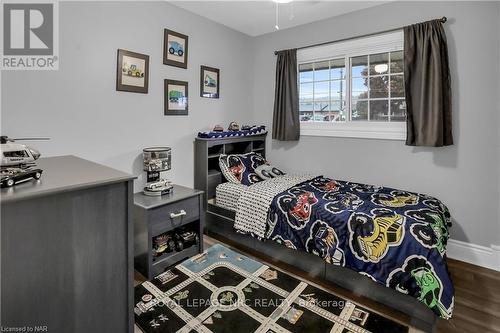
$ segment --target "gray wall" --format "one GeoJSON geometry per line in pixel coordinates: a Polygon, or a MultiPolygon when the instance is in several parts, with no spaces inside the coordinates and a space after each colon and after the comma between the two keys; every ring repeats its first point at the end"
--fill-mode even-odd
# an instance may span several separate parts
{"type": "Polygon", "coordinates": [[[299,27],[252,38],[163,2],[119,2],[97,3],[61,2],[60,7],[60,70],[53,72],[2,72],[2,115],[1,133],[14,137],[27,136],[50,136],[52,141],[32,143],[46,155],[73,154],[142,176],[136,184],[137,191],[144,182],[140,156],[141,147],[156,145],[173,146],[173,168],[168,174],[175,182],[190,186],[193,182],[193,138],[197,131],[218,123],[226,126],[230,120],[253,121],[271,125],[274,88],[274,50],[304,45],[383,30],[446,15],[450,20],[445,25],[449,43],[453,89],[455,146],[436,149],[406,147],[403,142],[395,141],[308,137],[302,137],[299,143],[269,142],[269,157],[271,161],[295,171],[309,170],[337,178],[391,186],[439,196],[450,208],[456,222],[451,232],[453,238],[487,246],[500,243],[500,139],[498,134],[500,97],[499,38],[500,4],[455,2],[391,3],[299,27]],[[150,92],[146,95],[115,91],[116,53],[118,47],[150,55],[150,92]],[[162,65],[163,28],[168,28],[190,35],[189,68],[185,70],[162,65]],[[188,80],[191,98],[189,116],[163,117],[163,82],[165,78],[188,80]],[[221,68],[221,100],[199,98],[199,68],[202,64],[221,68]]]}
{"type": "Polygon", "coordinates": [[[448,39],[453,85],[454,127],[455,146],[443,148],[414,148],[405,146],[403,141],[398,141],[313,137],[302,137],[298,143],[269,142],[268,158],[275,164],[284,166],[292,171],[308,170],[324,174],[335,178],[390,186],[430,194],[443,200],[449,207],[454,218],[451,238],[483,245],[500,244],[499,211],[499,100],[499,19],[498,3],[431,2],[419,3],[391,3],[318,22],[261,36],[254,40],[255,57],[254,104],[254,117],[270,125],[272,120],[275,62],[273,50],[300,46],[389,29],[446,15],[449,19],[445,26],[448,39]]]}
{"type": "Polygon", "coordinates": [[[29,143],[41,150],[44,156],[73,154],[140,176],[136,186],[136,192],[144,182],[140,155],[144,146],[167,145],[173,147],[173,169],[166,174],[178,184],[193,185],[193,140],[198,131],[218,123],[226,127],[230,120],[246,121],[251,119],[252,110],[251,39],[247,36],[163,2],[101,2],[60,2],[60,71],[23,71],[2,73],[2,116],[1,133],[12,137],[33,136],[50,136],[52,141],[29,143]],[[116,55],[118,47],[150,55],[150,77],[148,94],[115,91],[116,55]],[[163,31],[164,27],[189,35],[188,70],[162,65],[163,31]],[[163,116],[163,81],[167,78],[189,81],[189,116],[163,116]],[[221,98],[216,100],[199,97],[200,64],[221,68],[221,98]]]}

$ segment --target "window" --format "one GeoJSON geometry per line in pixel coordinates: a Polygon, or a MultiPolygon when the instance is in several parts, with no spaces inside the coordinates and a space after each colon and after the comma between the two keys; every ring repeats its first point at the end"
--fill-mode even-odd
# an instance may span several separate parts
{"type": "Polygon", "coordinates": [[[20,150],[18,151],[6,151],[3,153],[4,157],[11,158],[24,158],[29,157],[28,151],[20,150]]]}
{"type": "Polygon", "coordinates": [[[327,61],[308,63],[299,65],[299,100],[300,120],[304,122],[333,122],[346,120],[346,87],[345,66],[344,59],[333,59],[327,61]]]}
{"type": "Polygon", "coordinates": [[[404,91],[403,60],[403,40],[402,31],[376,36],[298,50],[299,108],[302,135],[317,135],[393,139],[403,139],[405,135],[405,125],[406,109],[404,91]]]}

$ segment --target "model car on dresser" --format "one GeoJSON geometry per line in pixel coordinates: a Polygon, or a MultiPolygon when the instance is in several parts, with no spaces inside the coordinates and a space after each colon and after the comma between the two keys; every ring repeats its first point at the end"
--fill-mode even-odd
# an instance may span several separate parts
{"type": "Polygon", "coordinates": [[[1,136],[0,139],[1,144],[0,153],[1,162],[0,181],[0,187],[10,187],[18,183],[24,182],[32,179],[39,180],[43,171],[40,169],[35,167],[35,161],[41,156],[40,152],[33,148],[23,144],[15,143],[16,140],[49,140],[46,138],[33,138],[29,139],[25,138],[15,139],[11,139],[6,136],[1,136]]]}

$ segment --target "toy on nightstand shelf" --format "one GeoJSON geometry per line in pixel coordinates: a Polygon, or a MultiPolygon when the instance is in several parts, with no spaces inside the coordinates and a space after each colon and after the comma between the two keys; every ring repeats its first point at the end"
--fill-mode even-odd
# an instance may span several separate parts
{"type": "Polygon", "coordinates": [[[37,150],[26,145],[14,143],[17,140],[48,140],[48,138],[29,138],[11,139],[6,136],[0,136],[1,144],[0,152],[1,156],[1,170],[0,187],[10,187],[18,183],[40,178],[43,171],[36,167],[35,161],[40,157],[40,153],[37,150]]]}
{"type": "Polygon", "coordinates": [[[175,243],[172,236],[167,233],[165,233],[160,235],[153,238],[153,256],[157,257],[161,255],[166,252],[167,253],[171,252],[175,250],[175,243]]]}
{"type": "Polygon", "coordinates": [[[177,233],[174,234],[175,243],[175,247],[177,251],[181,251],[192,246],[200,244],[199,243],[199,237],[197,232],[191,231],[182,230],[177,233]]]}
{"type": "Polygon", "coordinates": [[[171,193],[173,186],[172,182],[166,179],[162,179],[159,174],[163,171],[167,171],[171,169],[171,148],[167,147],[152,147],[143,149],[143,169],[147,174],[147,183],[144,189],[144,194],[151,196],[158,196],[171,193]]]}

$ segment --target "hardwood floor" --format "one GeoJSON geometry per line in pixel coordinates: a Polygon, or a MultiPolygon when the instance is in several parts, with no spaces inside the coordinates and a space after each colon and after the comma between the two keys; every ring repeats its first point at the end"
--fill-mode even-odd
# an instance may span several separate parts
{"type": "Polygon", "coordinates": [[[500,333],[500,272],[491,270],[452,259],[448,259],[448,266],[455,288],[455,307],[453,317],[450,321],[442,320],[439,321],[437,332],[441,333],[456,332],[496,332],[500,333]]]}
{"type": "MultiPolygon", "coordinates": [[[[500,272],[491,270],[452,259],[448,259],[449,270],[455,287],[455,308],[452,320],[439,320],[436,332],[441,333],[472,333],[483,332],[500,333],[500,272]]],[[[250,256],[273,265],[293,274],[313,282],[341,296],[368,307],[374,311],[407,325],[409,321],[408,316],[396,310],[378,303],[360,295],[357,295],[330,282],[311,278],[305,272],[248,248],[239,250],[250,256]]],[[[204,235],[205,246],[207,247],[219,242],[219,241],[204,235]]],[[[136,282],[143,282],[145,278],[136,272],[136,282]]],[[[236,247],[236,245],[226,241],[227,245],[236,247]]],[[[409,332],[418,332],[412,328],[409,332]]]]}

